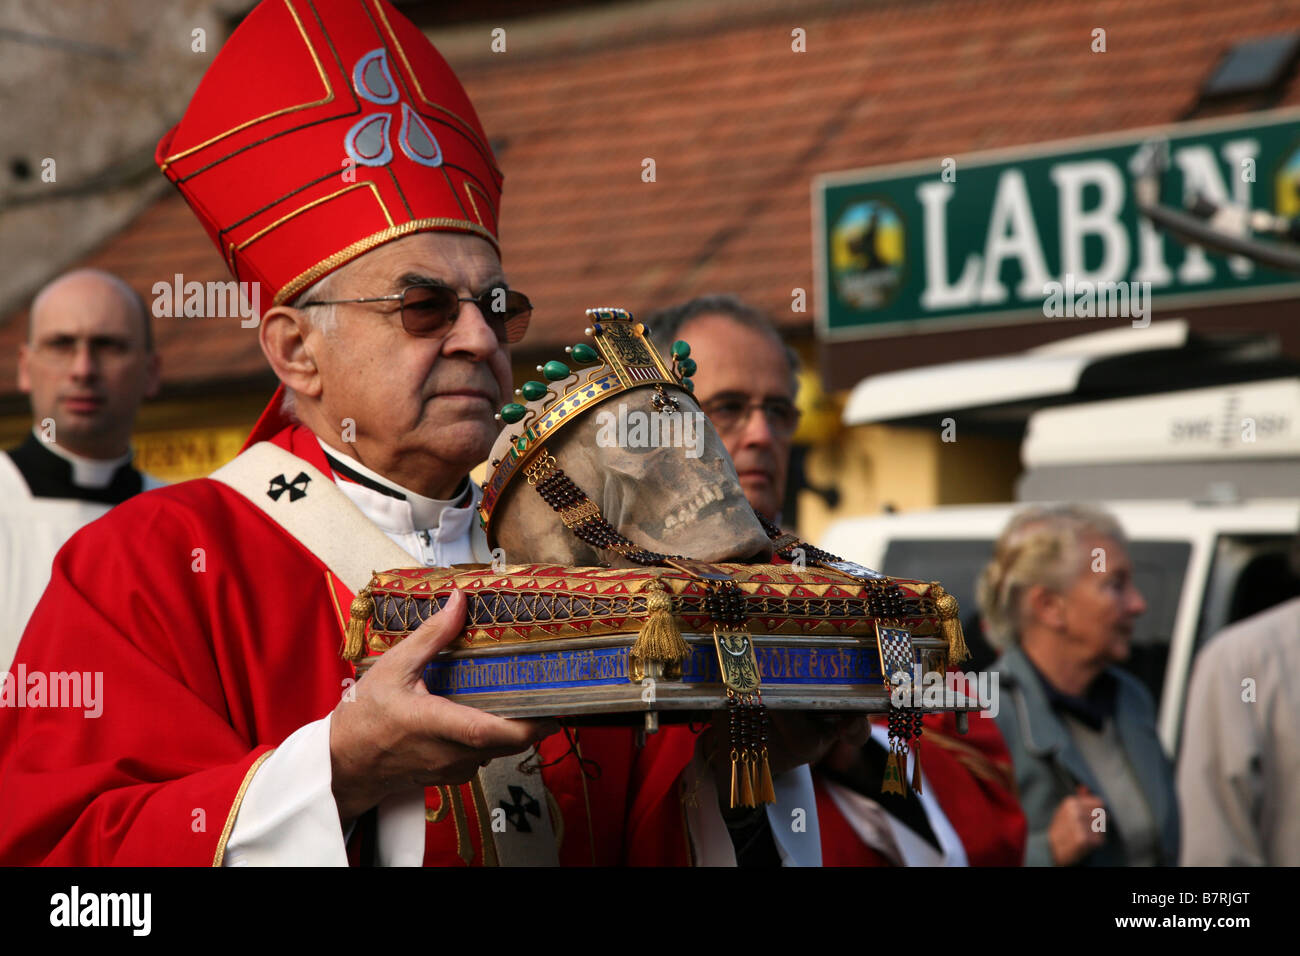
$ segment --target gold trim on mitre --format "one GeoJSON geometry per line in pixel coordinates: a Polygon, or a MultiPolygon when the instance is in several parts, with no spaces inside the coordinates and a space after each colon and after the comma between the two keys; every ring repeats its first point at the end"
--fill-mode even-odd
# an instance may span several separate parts
{"type": "Polygon", "coordinates": [[[418,75],[412,67],[402,46],[383,9],[382,4],[372,1],[372,5],[388,33],[389,38],[414,86],[417,93],[426,106],[445,114],[455,120],[463,128],[459,131],[473,142],[484,154],[492,171],[501,177],[501,173],[495,161],[495,156],[489,145],[480,138],[472,125],[450,110],[429,98],[423,89],[418,75]]]}
{"type": "Polygon", "coordinates": [[[418,219],[384,229],[351,244],[301,273],[278,291],[273,300],[273,305],[283,305],[324,275],[352,259],[376,247],[394,239],[420,231],[458,231],[469,232],[488,240],[499,253],[498,239],[484,227],[466,220],[440,217],[418,219]]]}
{"type": "Polygon", "coordinates": [[[287,107],[253,118],[192,147],[166,157],[160,165],[160,169],[165,173],[171,164],[238,132],[275,117],[328,104],[335,99],[335,93],[327,77],[315,50],[306,34],[301,21],[289,0],[284,0],[285,5],[289,11],[308,50],[326,92],[324,98],[304,104],[287,107]]]}
{"type": "Polygon", "coordinates": [[[369,188],[390,227],[394,226],[394,221],[375,183],[368,180],[345,187],[327,195],[315,199],[282,216],[241,242],[229,245],[227,255],[227,263],[232,274],[237,275],[235,260],[236,253],[240,252],[289,220],[298,216],[319,205],[351,191],[363,188],[369,188]]]}

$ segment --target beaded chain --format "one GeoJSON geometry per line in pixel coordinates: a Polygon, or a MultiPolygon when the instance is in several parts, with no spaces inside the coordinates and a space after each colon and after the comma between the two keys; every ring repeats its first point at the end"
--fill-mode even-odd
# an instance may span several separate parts
{"type": "Polygon", "coordinates": [[[604,518],[598,507],[558,466],[554,457],[543,451],[538,461],[524,470],[529,485],[534,485],[539,495],[558,514],[565,525],[581,540],[597,549],[613,551],[633,562],[645,566],[660,566],[669,558],[685,559],[679,555],[669,555],[644,549],[636,545],[620,533],[604,518]]]}
{"type": "MultiPolygon", "coordinates": [[[[608,523],[595,503],[564,473],[552,455],[542,450],[537,461],[525,469],[526,480],[578,538],[595,548],[612,551],[642,566],[662,566],[670,560],[689,561],[685,556],[664,554],[637,546],[608,523]]],[[[774,801],[768,749],[768,715],[759,690],[739,694],[729,686],[726,694],[732,771],[731,807],[751,807],[774,801]]],[[[743,593],[735,581],[707,579],[705,583],[705,609],[718,631],[741,632],[748,640],[747,617],[743,593]]]]}
{"type": "MultiPolygon", "coordinates": [[[[774,546],[774,553],[785,560],[793,562],[801,555],[805,562],[831,568],[844,563],[844,559],[802,541],[795,536],[786,534],[755,509],[755,515],[774,546]]],[[[869,589],[867,596],[868,612],[873,618],[898,618],[904,616],[912,609],[908,607],[908,599],[897,582],[890,580],[869,589]]]]}
{"type": "MultiPolygon", "coordinates": [[[[579,539],[597,549],[611,551],[641,566],[661,566],[670,560],[689,561],[684,556],[666,554],[639,547],[609,524],[594,501],[572,481],[549,452],[542,450],[537,460],[524,469],[526,480],[579,539]]],[[[760,762],[765,773],[768,761],[768,715],[760,692],[739,695],[729,688],[726,695],[732,767],[732,806],[753,806],[763,801],[757,792],[760,762]]],[[[920,711],[895,709],[889,712],[890,761],[894,761],[900,783],[906,777],[906,757],[911,739],[918,755],[912,786],[920,791],[919,745],[922,728],[920,711]]],[[[734,581],[706,581],[705,608],[717,628],[744,629],[747,623],[743,593],[734,581]]],[[[844,560],[784,532],[755,510],[755,514],[779,557],[792,562],[800,552],[805,562],[832,567],[844,560]]],[[[898,618],[907,612],[906,599],[899,585],[892,580],[869,590],[868,611],[875,618],[898,618]]]]}
{"type": "MultiPolygon", "coordinates": [[[[891,698],[891,709],[888,716],[889,757],[894,772],[886,774],[883,788],[885,792],[893,791],[897,780],[897,793],[902,791],[906,777],[906,758],[910,749],[915,751],[914,771],[911,785],[914,790],[921,793],[920,756],[920,740],[923,728],[921,711],[908,708],[893,708],[891,698]]],[[[807,563],[834,568],[845,560],[801,541],[795,535],[788,535],[755,510],[756,516],[773,544],[775,553],[786,560],[794,561],[800,552],[807,563]]],[[[873,588],[868,593],[868,612],[875,618],[898,618],[907,613],[909,603],[897,582],[889,580],[887,584],[873,588]]]]}

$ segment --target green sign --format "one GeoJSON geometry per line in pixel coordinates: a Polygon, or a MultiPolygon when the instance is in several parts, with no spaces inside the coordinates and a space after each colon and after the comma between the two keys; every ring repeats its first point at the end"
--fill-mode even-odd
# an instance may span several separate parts
{"type": "Polygon", "coordinates": [[[830,340],[1067,317],[1126,316],[1137,326],[1149,321],[1152,298],[1158,308],[1292,296],[1300,292],[1300,278],[1182,243],[1161,232],[1136,211],[1131,165],[1143,144],[1156,137],[1169,141],[1170,168],[1163,179],[1161,204],[1182,210],[1185,191],[1194,189],[1215,200],[1300,216],[1300,110],[1286,110],[982,153],[820,176],[812,184],[819,333],[830,340]]]}

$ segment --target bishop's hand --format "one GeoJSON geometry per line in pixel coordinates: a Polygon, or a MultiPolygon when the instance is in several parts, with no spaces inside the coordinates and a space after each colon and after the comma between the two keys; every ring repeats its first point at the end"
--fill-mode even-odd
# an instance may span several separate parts
{"type": "Polygon", "coordinates": [[[350,697],[337,705],[330,722],[332,790],[344,826],[391,794],[429,786],[465,783],[488,760],[522,752],[560,729],[558,722],[506,719],[429,694],[421,678],[426,663],[461,633],[467,612],[463,592],[454,591],[444,608],[380,658],[356,684],[350,697]]]}

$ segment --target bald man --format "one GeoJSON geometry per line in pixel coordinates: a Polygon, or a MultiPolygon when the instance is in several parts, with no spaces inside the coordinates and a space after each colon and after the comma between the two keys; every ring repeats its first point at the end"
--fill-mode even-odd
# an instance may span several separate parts
{"type": "Polygon", "coordinates": [[[28,341],[19,348],[18,387],[30,396],[34,429],[24,442],[0,457],[0,670],[7,670],[25,626],[50,577],[53,558],[72,533],[131,496],[160,484],[132,467],[129,441],[140,402],[156,393],[159,383],[159,358],[153,347],[149,313],[139,295],[117,276],[94,270],[78,270],[56,278],[37,294],[30,309],[28,341]]]}

